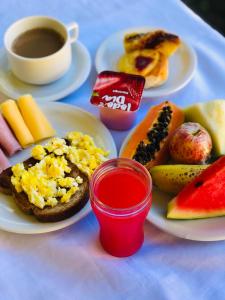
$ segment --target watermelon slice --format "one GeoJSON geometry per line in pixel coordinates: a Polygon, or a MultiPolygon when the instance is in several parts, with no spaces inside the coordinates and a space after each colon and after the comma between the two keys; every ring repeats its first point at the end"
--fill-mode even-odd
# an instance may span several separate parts
{"type": "Polygon", "coordinates": [[[174,219],[190,219],[207,218],[212,217],[221,216],[225,215],[225,156],[223,156],[205,170],[190,183],[184,187],[181,191],[168,205],[167,218],[174,219]]]}

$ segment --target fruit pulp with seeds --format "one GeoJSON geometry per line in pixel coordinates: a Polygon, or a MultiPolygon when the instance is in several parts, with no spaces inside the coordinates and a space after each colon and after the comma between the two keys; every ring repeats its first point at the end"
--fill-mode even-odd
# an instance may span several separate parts
{"type": "Polygon", "coordinates": [[[129,256],[136,252],[141,247],[144,238],[143,225],[150,208],[151,202],[151,195],[148,200],[143,206],[136,206],[139,204],[145,199],[148,188],[145,181],[140,174],[124,167],[119,167],[100,177],[96,183],[94,192],[96,196],[103,204],[113,209],[121,210],[130,208],[129,214],[125,213],[115,214],[109,213],[96,205],[91,201],[94,212],[95,213],[100,225],[100,238],[103,248],[112,255],[119,257],[129,256]]]}
{"type": "Polygon", "coordinates": [[[184,115],[181,109],[171,102],[166,101],[150,108],[145,117],[140,124],[136,127],[125,146],[123,148],[120,154],[121,157],[133,158],[134,159],[145,166],[148,170],[155,165],[164,164],[168,158],[168,149],[169,141],[175,129],[179,126],[184,122],[184,115]]]}

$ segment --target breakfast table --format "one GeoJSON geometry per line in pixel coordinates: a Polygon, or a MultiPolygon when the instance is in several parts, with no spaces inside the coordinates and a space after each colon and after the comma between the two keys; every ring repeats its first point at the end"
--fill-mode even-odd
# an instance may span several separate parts
{"type": "MultiPolygon", "coordinates": [[[[66,228],[49,233],[33,235],[14,234],[0,230],[0,300],[35,299],[52,299],[56,300],[67,299],[173,299],[224,299],[225,263],[225,241],[207,242],[192,241],[179,238],[162,231],[146,220],[145,227],[145,240],[141,249],[133,256],[126,258],[116,258],[108,254],[102,249],[98,239],[98,223],[92,212],[79,222],[66,228]]],[[[186,87],[175,94],[165,97],[182,107],[200,101],[224,98],[225,94],[224,84],[225,68],[224,52],[225,48],[225,39],[189,9],[180,0],[139,0],[113,0],[109,1],[99,0],[82,0],[78,1],[66,0],[25,1],[19,0],[1,0],[1,20],[0,41],[3,48],[3,35],[8,26],[16,20],[29,15],[48,15],[59,19],[66,24],[75,21],[79,23],[80,29],[79,39],[88,49],[91,55],[92,67],[90,75],[85,83],[76,91],[59,101],[80,107],[98,116],[98,109],[90,104],[89,100],[96,75],[94,64],[95,54],[101,42],[114,32],[131,27],[148,25],[157,28],[164,28],[177,34],[193,46],[197,54],[198,65],[192,80],[186,87]]],[[[151,99],[145,98],[142,102],[136,122],[140,121],[149,107],[166,98],[151,99]]],[[[128,131],[111,131],[116,143],[118,152],[128,131]]],[[[5,99],[5,95],[1,95],[1,99],[5,99]]]]}

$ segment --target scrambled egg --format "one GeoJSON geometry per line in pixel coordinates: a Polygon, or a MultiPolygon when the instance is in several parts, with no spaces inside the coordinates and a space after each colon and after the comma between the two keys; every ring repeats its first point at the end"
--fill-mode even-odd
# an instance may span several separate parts
{"type": "Polygon", "coordinates": [[[31,152],[32,157],[38,160],[42,160],[46,155],[47,154],[45,149],[42,145],[38,145],[34,147],[31,152]]]}
{"type": "Polygon", "coordinates": [[[67,159],[74,164],[76,164],[79,169],[90,177],[91,175],[98,166],[103,162],[107,160],[107,156],[109,155],[109,152],[103,150],[95,145],[93,138],[88,135],[80,133],[81,132],[71,132],[67,134],[66,138],[69,142],[72,145],[68,147],[68,151],[66,155],[67,159]]]}
{"type": "Polygon", "coordinates": [[[11,177],[11,181],[18,193],[22,192],[26,193],[30,202],[36,206],[42,209],[46,206],[55,207],[59,201],[62,203],[68,202],[73,195],[79,190],[79,185],[83,183],[83,178],[79,176],[75,178],[69,176],[71,169],[69,166],[69,162],[75,164],[79,169],[90,177],[93,172],[101,163],[105,161],[109,153],[96,146],[92,138],[88,135],[83,134],[79,132],[71,132],[67,134],[66,139],[58,138],[54,138],[44,146],[38,145],[33,148],[31,153],[34,158],[39,161],[33,166],[27,169],[26,170],[23,163],[19,163],[12,167],[13,176],[11,177]]]}

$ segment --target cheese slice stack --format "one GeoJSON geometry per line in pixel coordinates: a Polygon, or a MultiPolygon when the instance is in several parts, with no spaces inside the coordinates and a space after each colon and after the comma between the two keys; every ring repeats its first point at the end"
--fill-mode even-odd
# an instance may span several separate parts
{"type": "Polygon", "coordinates": [[[55,131],[41,110],[38,106],[35,101],[31,95],[24,95],[20,97],[19,97],[17,101],[19,108],[25,122],[31,133],[33,137],[35,142],[51,137],[55,135],[55,131]]]}
{"type": "Polygon", "coordinates": [[[4,117],[7,121],[13,131],[21,146],[24,148],[28,146],[33,143],[34,143],[34,140],[32,135],[30,131],[26,125],[17,105],[15,101],[10,99],[2,103],[1,108],[2,113],[4,117]]]}

